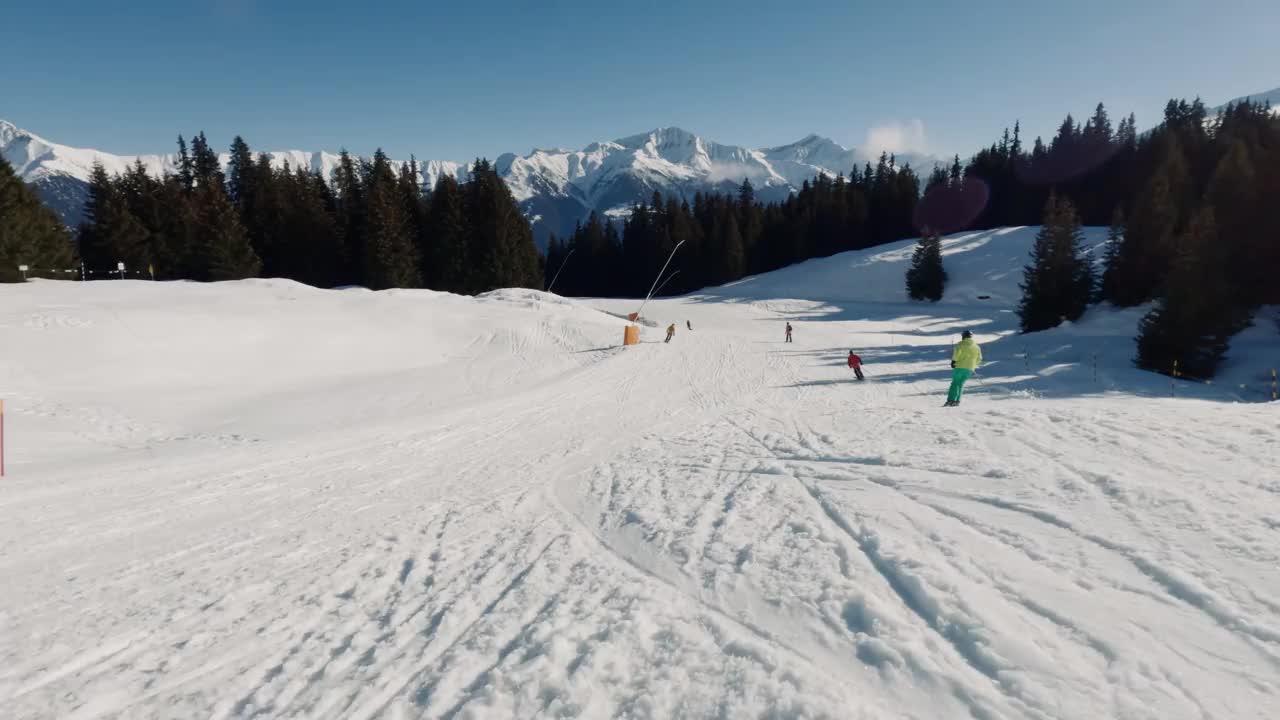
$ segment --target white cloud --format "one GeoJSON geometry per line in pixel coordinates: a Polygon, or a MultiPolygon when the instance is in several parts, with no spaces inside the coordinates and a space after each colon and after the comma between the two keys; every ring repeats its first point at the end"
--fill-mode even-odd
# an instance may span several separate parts
{"type": "Polygon", "coordinates": [[[896,153],[907,152],[923,153],[927,151],[926,133],[923,122],[917,118],[904,122],[891,122],[873,127],[868,130],[865,145],[868,153],[874,156],[884,152],[896,153]]]}

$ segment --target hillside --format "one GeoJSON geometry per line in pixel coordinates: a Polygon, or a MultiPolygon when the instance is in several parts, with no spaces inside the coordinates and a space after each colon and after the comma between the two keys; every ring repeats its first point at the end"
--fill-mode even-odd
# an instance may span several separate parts
{"type": "MultiPolygon", "coordinates": [[[[908,303],[901,288],[910,242],[815,260],[694,295],[650,302],[640,345],[622,349],[623,315],[639,304],[505,290],[474,298],[423,291],[319,290],[275,279],[213,284],[113,281],[0,285],[0,395],[5,401],[7,475],[0,484],[0,576],[23,581],[0,584],[0,717],[419,717],[1128,718],[1263,718],[1280,702],[1280,515],[1274,469],[1280,434],[1260,376],[1280,349],[1278,329],[1261,321],[1234,350],[1224,380],[1213,385],[1176,383],[1131,367],[1136,310],[1096,309],[1075,325],[1025,337],[1014,334],[1016,290],[1035,227],[948,236],[943,255],[954,282],[940,304],[908,303]],[[960,408],[943,409],[950,343],[968,327],[987,355],[960,408]],[[867,383],[854,382],[844,360],[852,348],[866,361],[867,383]],[[795,325],[795,343],[782,343],[784,322],[795,325]],[[667,323],[679,327],[671,344],[660,342],[667,323]]],[[[1105,232],[1087,231],[1096,254],[1105,232]]]]}

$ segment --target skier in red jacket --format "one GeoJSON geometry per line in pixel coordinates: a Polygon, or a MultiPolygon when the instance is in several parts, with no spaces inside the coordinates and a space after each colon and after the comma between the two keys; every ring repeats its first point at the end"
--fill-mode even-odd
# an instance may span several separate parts
{"type": "Polygon", "coordinates": [[[853,369],[858,380],[861,381],[865,380],[861,367],[862,362],[860,357],[851,350],[850,349],[848,357],[848,366],[853,369]]]}

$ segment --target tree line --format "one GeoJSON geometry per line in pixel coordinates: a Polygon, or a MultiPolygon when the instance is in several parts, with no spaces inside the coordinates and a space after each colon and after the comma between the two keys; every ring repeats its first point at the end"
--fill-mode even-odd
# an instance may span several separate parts
{"type": "MultiPolygon", "coordinates": [[[[1280,119],[1268,105],[1248,102],[1233,104],[1211,119],[1201,102],[1169,102],[1162,125],[1139,138],[1129,129],[1109,136],[1102,106],[1080,133],[1065,122],[1057,140],[1092,147],[1084,155],[1103,159],[1084,173],[1051,188],[1031,264],[1025,272],[1021,313],[1023,331],[1036,331],[1081,317],[1091,301],[1106,301],[1119,308],[1153,303],[1139,325],[1135,362],[1140,367],[1172,375],[1203,379],[1212,377],[1226,354],[1231,337],[1246,327],[1259,306],[1280,302],[1280,215],[1273,200],[1280,196],[1280,119]],[[1099,224],[1103,212],[1110,212],[1108,243],[1100,266],[1082,250],[1080,224],[1099,224]]],[[[1014,184],[1004,191],[1028,193],[1014,184]]]]}
{"type": "Polygon", "coordinates": [[[330,179],[309,168],[274,167],[267,154],[254,155],[241,137],[235,138],[225,172],[202,132],[189,145],[179,136],[177,173],[156,178],[140,163],[113,178],[100,165],[93,168],[84,222],[77,233],[80,257],[90,268],[114,268],[119,261],[131,268],[152,267],[157,279],[228,280],[262,276],[287,278],[322,287],[357,285],[374,289],[423,287],[462,293],[476,293],[500,287],[541,287],[542,267],[530,227],[503,181],[487,161],[477,159],[466,182],[443,176],[431,193],[423,190],[416,161],[394,165],[380,149],[367,161],[342,152],[330,179]]]}
{"type": "Polygon", "coordinates": [[[52,210],[43,204],[33,190],[18,177],[9,163],[0,155],[0,282],[21,282],[23,275],[18,266],[27,264],[34,270],[65,270],[74,267],[75,255],[71,235],[52,210]]]}
{"type": "Polygon", "coordinates": [[[818,175],[785,200],[766,204],[758,201],[750,179],[744,180],[736,194],[696,193],[691,202],[656,192],[648,202],[635,204],[620,223],[593,213],[566,238],[550,237],[546,259],[546,281],[557,293],[575,296],[620,297],[645,296],[673,248],[684,242],[657,294],[680,294],[780,268],[811,258],[864,248],[912,236],[921,181],[908,164],[899,166],[893,156],[884,153],[874,167],[869,163],[849,177],[818,175]]]}
{"type": "MultiPolygon", "coordinates": [[[[974,157],[962,171],[957,157],[950,171],[940,167],[930,176],[921,206],[925,218],[954,219],[967,208],[979,209],[969,226],[977,230],[1025,223],[1041,225],[1021,286],[1023,295],[1018,309],[1023,332],[1039,331],[1081,318],[1092,303],[1105,301],[1119,308],[1153,304],[1138,326],[1135,364],[1165,374],[1203,379],[1212,377],[1226,355],[1231,337],[1246,327],[1259,306],[1280,303],[1280,214],[1273,201],[1280,196],[1280,117],[1267,105],[1247,101],[1230,105],[1212,119],[1200,100],[1168,102],[1162,124],[1139,136],[1132,114],[1114,130],[1103,105],[1081,126],[1068,115],[1049,146],[1037,138],[1030,153],[1023,150],[1019,127],[974,157]],[[1104,255],[1097,259],[1084,249],[1082,225],[1110,225],[1104,255]],[[965,196],[981,195],[980,203],[965,202],[965,196]]],[[[914,299],[940,300],[946,280],[938,235],[924,232],[906,276],[908,295],[914,299]]]]}
{"type": "Polygon", "coordinates": [[[593,214],[566,238],[551,238],[545,259],[536,252],[529,224],[491,164],[478,159],[465,183],[443,176],[434,188],[422,189],[415,162],[394,166],[380,150],[368,161],[343,153],[331,178],[306,168],[274,167],[237,137],[225,172],[202,133],[189,146],[180,137],[178,171],[161,178],[150,176],[140,164],[115,178],[95,167],[84,222],[76,242],[0,160],[0,280],[17,280],[16,264],[47,268],[73,265],[75,252],[94,269],[154,267],[157,278],[216,280],[262,275],[291,278],[317,286],[422,287],[472,294],[501,286],[545,287],[560,273],[553,290],[566,295],[643,296],[674,246],[684,243],[659,292],[676,295],[806,260],[920,235],[922,239],[907,289],[911,298],[938,299],[946,282],[938,235],[961,230],[1043,224],[1024,283],[1023,330],[1033,331],[1078,318],[1092,301],[1124,307],[1155,303],[1141,327],[1137,363],[1153,370],[1208,377],[1222,359],[1228,340],[1260,305],[1280,303],[1280,214],[1270,200],[1280,196],[1280,118],[1266,105],[1242,101],[1211,117],[1199,99],[1170,101],[1157,128],[1140,134],[1132,114],[1114,125],[1102,104],[1082,124],[1068,115],[1048,144],[1038,137],[1027,150],[1018,124],[966,162],[935,168],[925,181],[891,155],[837,177],[817,176],[781,202],[761,203],[746,179],[735,194],[699,193],[690,200],[656,194],[619,221],[593,214]],[[1111,225],[1111,237],[1100,266],[1080,248],[1080,225],[1111,225]]]}

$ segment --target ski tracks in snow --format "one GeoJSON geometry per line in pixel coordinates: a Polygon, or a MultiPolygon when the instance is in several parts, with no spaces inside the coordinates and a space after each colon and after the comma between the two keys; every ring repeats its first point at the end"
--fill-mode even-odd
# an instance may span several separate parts
{"type": "MultiPolygon", "coordinates": [[[[1153,452],[1150,433],[1177,433],[1176,421],[1100,416],[1087,402],[972,399],[956,412],[937,409],[927,383],[843,383],[811,360],[843,354],[720,333],[695,315],[700,331],[615,352],[586,337],[561,338],[550,326],[477,338],[473,353],[501,340],[515,366],[536,364],[544,348],[590,347],[589,359],[531,385],[343,436],[327,435],[304,451],[253,442],[173,459],[160,473],[132,455],[82,485],[61,477],[4,503],[24,520],[0,540],[0,568],[39,580],[15,593],[0,622],[21,619],[21,647],[0,647],[0,713],[7,717],[632,718],[1241,718],[1280,701],[1280,572],[1276,568],[1274,495],[1264,465],[1195,435],[1153,452]],[[1179,469],[1204,467],[1201,485],[1179,469]]],[[[842,331],[810,325],[799,339],[844,348],[842,331]]],[[[459,374],[458,383],[490,390],[502,368],[459,374]]],[[[1241,424],[1230,436],[1244,443],[1252,430],[1241,424]]]]}

